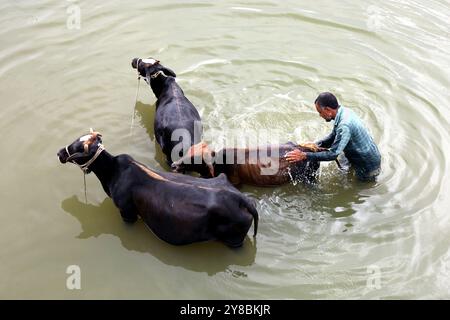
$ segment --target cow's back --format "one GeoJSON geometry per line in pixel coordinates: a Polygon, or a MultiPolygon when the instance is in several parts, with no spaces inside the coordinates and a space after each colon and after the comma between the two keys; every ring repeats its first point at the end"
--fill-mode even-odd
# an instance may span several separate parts
{"type": "Polygon", "coordinates": [[[178,87],[172,90],[172,95],[166,95],[157,102],[157,106],[154,125],[155,136],[163,151],[171,162],[172,160],[170,155],[174,147],[184,139],[186,146],[190,146],[201,141],[203,130],[200,115],[194,106],[184,95],[181,89],[175,82],[171,85],[178,87]]]}

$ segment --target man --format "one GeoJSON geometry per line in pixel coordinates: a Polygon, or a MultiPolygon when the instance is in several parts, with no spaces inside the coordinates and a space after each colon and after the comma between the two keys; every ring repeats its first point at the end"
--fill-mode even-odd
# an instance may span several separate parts
{"type": "Polygon", "coordinates": [[[340,106],[335,96],[327,91],[319,95],[315,101],[315,107],[320,116],[328,122],[334,120],[334,127],[332,132],[328,136],[314,144],[310,143],[306,144],[314,150],[319,150],[319,152],[302,152],[299,150],[295,150],[286,154],[286,159],[290,162],[296,162],[305,160],[328,161],[336,160],[340,153],[343,152],[351,165],[354,167],[358,179],[362,181],[374,181],[380,172],[381,157],[378,149],[369,133],[358,116],[351,110],[343,106],[340,106]],[[323,148],[329,148],[327,151],[323,148]]]}

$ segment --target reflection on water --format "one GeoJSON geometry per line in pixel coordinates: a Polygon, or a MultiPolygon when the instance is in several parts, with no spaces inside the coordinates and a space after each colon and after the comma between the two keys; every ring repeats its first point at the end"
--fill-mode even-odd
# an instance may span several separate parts
{"type": "Polygon", "coordinates": [[[155,141],[154,128],[154,122],[156,109],[156,105],[155,104],[149,105],[151,104],[145,104],[141,102],[138,101],[135,108],[137,115],[138,113],[140,125],[146,129],[146,134],[147,132],[148,137],[151,141],[155,141]]]}
{"type": "Polygon", "coordinates": [[[99,205],[86,204],[80,201],[75,195],[64,200],[61,205],[62,209],[76,218],[82,226],[82,232],[76,237],[83,240],[92,237],[97,237],[103,234],[110,234],[119,238],[124,249],[150,254],[165,264],[173,266],[179,266],[197,272],[206,272],[210,275],[229,270],[231,265],[244,266],[249,266],[253,264],[256,256],[256,242],[252,242],[247,235],[242,248],[232,250],[220,243],[214,242],[197,243],[184,246],[173,246],[162,241],[153,234],[140,219],[136,223],[131,225],[123,222],[117,209],[110,198],[105,198],[103,202],[99,205]]]}
{"type": "MultiPolygon", "coordinates": [[[[148,139],[154,143],[154,151],[155,149],[154,159],[166,170],[170,170],[170,166],[167,163],[166,157],[162,151],[162,150],[155,138],[154,131],[154,122],[156,109],[156,105],[145,104],[141,102],[136,103],[135,111],[139,120],[139,124],[140,124],[142,128],[145,128],[147,136],[143,138],[148,139]]],[[[142,137],[139,139],[143,139],[142,137]]]]}

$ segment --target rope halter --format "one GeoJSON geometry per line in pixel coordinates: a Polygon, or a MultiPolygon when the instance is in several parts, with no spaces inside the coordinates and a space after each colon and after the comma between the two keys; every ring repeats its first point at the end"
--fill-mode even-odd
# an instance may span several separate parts
{"type": "MultiPolygon", "coordinates": [[[[141,75],[139,71],[139,63],[142,62],[149,64],[151,64],[151,66],[153,66],[160,63],[160,61],[155,59],[150,58],[148,59],[144,59],[138,58],[136,65],[137,75],[138,73],[138,79],[142,78],[141,77],[141,75]]],[[[149,84],[150,80],[151,79],[155,79],[160,75],[162,75],[167,78],[168,76],[161,70],[150,75],[150,79],[148,79],[148,74],[146,80],[147,80],[149,84]]]]}
{"type": "Polygon", "coordinates": [[[103,145],[102,144],[98,144],[98,148],[95,153],[93,157],[83,164],[79,164],[72,159],[75,155],[81,154],[85,155],[88,153],[82,153],[78,152],[71,155],[70,154],[68,150],[68,148],[66,145],[66,151],[69,156],[66,162],[70,162],[78,166],[85,174],[89,173],[89,167],[98,157],[105,149],[103,145]]]}
{"type": "MultiPolygon", "coordinates": [[[[86,178],[86,174],[90,173],[89,167],[99,156],[105,149],[103,145],[99,143],[96,151],[93,157],[83,164],[79,164],[75,161],[75,157],[80,156],[87,156],[89,153],[89,144],[85,143],[84,144],[84,152],[76,152],[72,154],[70,154],[69,149],[68,150],[69,146],[68,144],[65,148],[68,158],[67,157],[66,162],[70,162],[76,165],[82,170],[83,174],[84,183],[84,187],[85,201],[87,205],[87,195],[86,178]]],[[[94,132],[91,127],[90,131],[92,139],[94,132]]],[[[80,141],[86,141],[81,139],[80,137],[80,141]]]]}
{"type": "Polygon", "coordinates": [[[161,70],[151,75],[150,76],[151,79],[155,79],[156,78],[160,75],[162,75],[167,78],[168,76],[161,70]]]}
{"type": "Polygon", "coordinates": [[[70,162],[76,165],[86,174],[87,174],[91,171],[89,171],[89,166],[94,162],[105,149],[105,148],[100,142],[96,151],[93,157],[83,164],[78,164],[80,163],[75,162],[74,158],[78,156],[84,156],[88,155],[89,151],[89,146],[88,144],[84,144],[84,152],[76,152],[72,154],[71,155],[68,149],[69,146],[65,146],[65,150],[68,156],[66,162],[70,162]]]}

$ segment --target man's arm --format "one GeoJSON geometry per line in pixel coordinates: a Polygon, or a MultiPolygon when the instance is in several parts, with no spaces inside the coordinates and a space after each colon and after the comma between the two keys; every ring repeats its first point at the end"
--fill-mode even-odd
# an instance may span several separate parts
{"type": "Polygon", "coordinates": [[[333,142],[335,139],[336,133],[334,129],[333,130],[329,135],[322,139],[316,142],[315,144],[320,147],[326,148],[330,148],[333,143],[333,142]]]}
{"type": "Polygon", "coordinates": [[[337,129],[336,136],[333,143],[328,151],[319,152],[315,153],[310,152],[306,152],[306,159],[316,161],[331,161],[337,159],[338,155],[342,152],[347,145],[350,139],[351,135],[349,127],[344,125],[337,129]]]}

